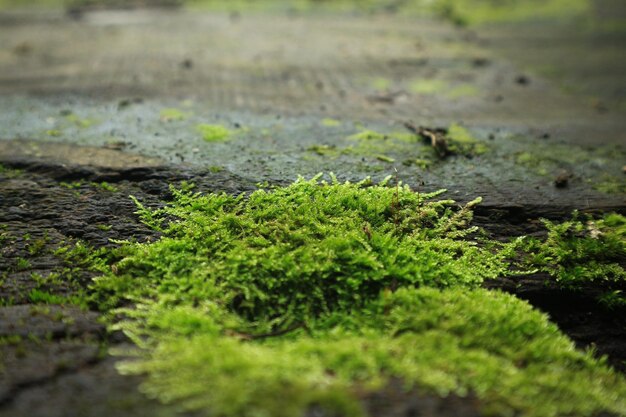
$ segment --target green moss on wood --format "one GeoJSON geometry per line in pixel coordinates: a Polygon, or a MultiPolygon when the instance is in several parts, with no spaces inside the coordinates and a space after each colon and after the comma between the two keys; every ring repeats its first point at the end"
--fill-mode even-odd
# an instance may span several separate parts
{"type": "Polygon", "coordinates": [[[174,201],[160,210],[148,210],[138,202],[138,213],[146,224],[162,233],[162,238],[150,244],[127,243],[108,256],[114,265],[93,284],[93,298],[106,310],[130,303],[135,307],[113,310],[126,318],[115,326],[130,336],[141,350],[137,359],[120,365],[123,372],[147,375],[143,390],[155,397],[192,410],[203,409],[220,416],[296,416],[314,405],[344,416],[363,416],[357,394],[381,389],[393,378],[400,378],[408,388],[425,389],[440,395],[477,395],[485,413],[501,415],[521,414],[530,416],[593,415],[605,411],[621,414],[626,412],[626,381],[589,352],[580,352],[544,315],[515,297],[478,288],[483,280],[507,274],[513,246],[474,240],[475,229],[469,225],[476,200],[461,208],[449,200],[435,201],[436,194],[418,194],[407,187],[329,182],[300,180],[289,187],[255,191],[251,195],[235,197],[224,194],[199,194],[173,189],[174,201]]]}

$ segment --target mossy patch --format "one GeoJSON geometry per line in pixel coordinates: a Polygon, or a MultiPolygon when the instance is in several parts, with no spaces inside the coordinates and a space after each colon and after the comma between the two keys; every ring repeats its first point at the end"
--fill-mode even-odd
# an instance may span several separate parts
{"type": "MultiPolygon", "coordinates": [[[[307,151],[326,159],[337,159],[343,156],[350,157],[356,156],[362,158],[363,171],[370,173],[383,171],[388,168],[388,165],[398,160],[405,160],[409,157],[418,160],[428,160],[434,163],[437,158],[433,150],[422,142],[416,135],[404,132],[393,131],[388,133],[382,133],[374,130],[361,128],[358,132],[346,137],[344,141],[339,141],[335,144],[315,144],[308,147],[307,151]]],[[[422,166],[430,166],[431,162],[422,166]]]]}
{"type": "Polygon", "coordinates": [[[416,94],[427,95],[438,95],[450,99],[455,99],[478,96],[481,90],[474,84],[464,83],[458,84],[439,79],[426,79],[420,78],[412,81],[409,85],[409,91],[416,94]]]}
{"type": "Polygon", "coordinates": [[[381,133],[371,130],[367,129],[363,129],[363,130],[348,137],[349,140],[384,140],[390,137],[389,135],[381,133]]]}
{"type": "Polygon", "coordinates": [[[448,149],[453,153],[469,156],[474,155],[480,155],[486,153],[489,149],[487,145],[477,139],[465,128],[457,124],[453,124],[448,127],[447,134],[448,142],[448,149]]]}
{"type": "Polygon", "coordinates": [[[167,108],[160,111],[160,120],[164,122],[169,122],[186,120],[189,116],[189,113],[180,110],[175,108],[167,108]]]}
{"type": "Polygon", "coordinates": [[[522,21],[534,19],[553,19],[578,17],[589,12],[591,4],[590,0],[503,0],[499,1],[481,0],[443,0],[431,3],[433,8],[438,15],[459,25],[474,24],[482,24],[496,22],[507,22],[522,21]]]}
{"type": "Polygon", "coordinates": [[[336,157],[340,152],[335,145],[319,144],[315,144],[306,149],[308,151],[316,153],[318,155],[323,156],[336,157]]]}
{"type": "Polygon", "coordinates": [[[231,137],[232,133],[230,130],[223,126],[220,125],[204,124],[205,123],[196,125],[196,129],[201,135],[203,140],[210,142],[215,142],[226,141],[231,137]]]}
{"type": "Polygon", "coordinates": [[[626,181],[623,175],[619,176],[603,175],[596,181],[591,181],[593,188],[601,192],[608,194],[622,194],[626,195],[626,181]]]}
{"type": "Polygon", "coordinates": [[[70,111],[63,111],[62,114],[68,122],[79,128],[85,129],[93,126],[99,122],[93,119],[85,118],[81,117],[74,113],[70,111]]]}
{"type": "Polygon", "coordinates": [[[373,89],[379,91],[385,91],[389,89],[392,85],[392,80],[385,78],[381,77],[377,77],[372,79],[369,82],[369,86],[373,89]]]}
{"type": "Polygon", "coordinates": [[[9,178],[15,178],[19,176],[23,173],[23,170],[5,167],[3,164],[0,164],[0,177],[9,178]]]}
{"type": "Polygon", "coordinates": [[[446,96],[453,99],[465,97],[473,97],[479,95],[480,89],[476,86],[472,84],[459,84],[446,91],[446,96]]]}
{"type": "Polygon", "coordinates": [[[315,180],[300,180],[288,187],[257,191],[247,196],[205,195],[173,189],[174,201],[159,210],[148,210],[137,201],[140,218],[163,235],[154,243],[126,243],[107,256],[111,266],[101,268],[104,274],[93,283],[93,298],[105,311],[132,302],[135,307],[111,310],[114,317],[126,317],[115,325],[132,338],[141,350],[137,359],[119,366],[123,372],[147,375],[143,389],[152,396],[192,410],[203,409],[220,416],[296,416],[315,406],[346,417],[363,415],[357,393],[371,392],[385,386],[391,378],[401,378],[407,388],[425,389],[438,394],[477,395],[486,413],[509,415],[519,413],[530,416],[590,415],[602,412],[626,413],[626,381],[589,352],[580,352],[544,315],[515,297],[478,288],[483,280],[507,274],[513,246],[475,240],[476,228],[469,226],[476,201],[459,208],[451,200],[435,201],[439,193],[419,194],[404,186],[372,185],[370,181],[354,184],[315,180]]]}
{"type": "Polygon", "coordinates": [[[570,172],[579,177],[598,191],[610,194],[626,194],[626,188],[622,172],[622,162],[626,156],[626,152],[623,147],[609,146],[598,146],[587,148],[572,145],[535,143],[528,145],[526,149],[515,154],[514,159],[515,163],[528,169],[539,176],[553,176],[563,171],[570,172]]]}
{"type": "Polygon", "coordinates": [[[626,305],[626,295],[612,291],[610,287],[621,287],[626,281],[626,272],[622,264],[626,258],[626,217],[616,213],[611,213],[597,219],[575,215],[573,219],[559,224],[544,220],[548,233],[547,239],[528,238],[520,244],[525,256],[525,265],[529,268],[537,268],[551,274],[559,285],[568,288],[583,288],[592,284],[603,286],[608,292],[601,297],[611,296],[609,301],[614,305],[619,304],[626,305]]]}
{"type": "Polygon", "coordinates": [[[58,137],[62,136],[62,132],[60,130],[56,129],[50,129],[45,131],[46,135],[53,137],[58,137]]]}
{"type": "Polygon", "coordinates": [[[335,119],[329,118],[324,118],[323,120],[322,118],[321,124],[326,127],[337,127],[342,125],[341,121],[335,119]]]}
{"type": "Polygon", "coordinates": [[[429,95],[441,93],[447,91],[450,87],[446,81],[438,79],[417,79],[410,83],[409,88],[410,91],[416,94],[422,94],[429,95]]]}

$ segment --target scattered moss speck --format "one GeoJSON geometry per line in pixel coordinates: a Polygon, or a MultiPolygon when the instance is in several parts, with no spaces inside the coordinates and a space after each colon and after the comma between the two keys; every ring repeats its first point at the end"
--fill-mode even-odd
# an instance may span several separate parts
{"type": "Polygon", "coordinates": [[[203,124],[198,124],[195,129],[201,134],[203,139],[208,142],[216,142],[228,140],[232,133],[231,131],[223,126],[219,125],[203,124]]]}
{"type": "Polygon", "coordinates": [[[174,108],[169,108],[161,110],[160,115],[160,120],[165,122],[180,121],[187,119],[189,116],[189,114],[178,109],[174,108]]]}
{"type": "Polygon", "coordinates": [[[328,127],[337,127],[342,125],[341,121],[335,119],[329,118],[323,118],[321,122],[323,126],[328,127]]]}

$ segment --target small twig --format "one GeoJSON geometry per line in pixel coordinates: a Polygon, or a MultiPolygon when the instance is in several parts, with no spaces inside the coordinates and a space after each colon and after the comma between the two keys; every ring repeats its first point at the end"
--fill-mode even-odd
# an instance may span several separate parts
{"type": "Polygon", "coordinates": [[[404,125],[408,130],[417,135],[421,137],[425,140],[430,142],[431,145],[435,150],[440,158],[446,157],[449,153],[447,142],[445,137],[446,133],[444,130],[438,129],[430,129],[422,127],[417,127],[411,122],[405,122],[404,125]]]}

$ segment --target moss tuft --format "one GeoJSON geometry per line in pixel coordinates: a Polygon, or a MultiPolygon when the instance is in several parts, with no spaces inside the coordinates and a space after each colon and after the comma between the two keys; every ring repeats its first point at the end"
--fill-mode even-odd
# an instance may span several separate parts
{"type": "Polygon", "coordinates": [[[521,245],[526,255],[526,266],[537,268],[549,273],[555,277],[558,283],[565,287],[576,288],[593,283],[599,284],[626,283],[626,272],[622,265],[626,257],[626,217],[616,213],[610,213],[598,220],[590,218],[582,219],[576,214],[572,220],[558,224],[544,220],[548,233],[547,239],[527,238],[521,245]]]}
{"type": "Polygon", "coordinates": [[[522,414],[530,416],[591,415],[602,411],[626,413],[626,381],[589,353],[580,352],[544,315],[512,296],[477,288],[484,279],[507,274],[512,246],[471,239],[477,230],[469,225],[478,199],[461,208],[449,200],[434,201],[440,193],[418,194],[407,187],[318,181],[316,177],[309,181],[301,179],[288,187],[257,191],[249,195],[203,194],[173,189],[174,201],[161,209],[151,211],[138,203],[138,213],[146,224],[162,233],[162,239],[149,244],[127,243],[108,256],[114,265],[92,285],[93,297],[106,310],[131,303],[136,307],[112,310],[113,315],[126,317],[116,324],[141,348],[138,359],[121,365],[122,372],[147,374],[144,390],[150,395],[190,410],[203,409],[220,416],[302,416],[312,405],[348,417],[364,415],[356,394],[383,388],[392,378],[401,378],[408,388],[426,389],[439,395],[475,393],[486,411],[503,415],[522,414]]]}

